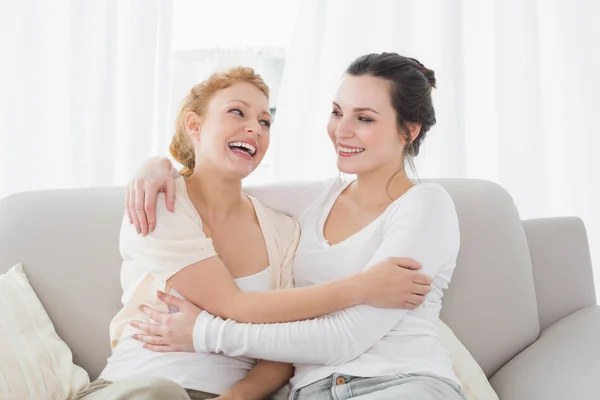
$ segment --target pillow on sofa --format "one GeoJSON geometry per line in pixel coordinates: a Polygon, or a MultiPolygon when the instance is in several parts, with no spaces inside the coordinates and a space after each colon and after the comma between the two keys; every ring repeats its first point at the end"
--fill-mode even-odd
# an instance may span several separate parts
{"type": "Polygon", "coordinates": [[[470,353],[458,339],[447,325],[438,319],[438,327],[442,346],[448,351],[450,357],[453,362],[453,368],[456,375],[461,382],[464,393],[469,400],[499,400],[497,395],[489,383],[487,378],[482,370],[470,353]]]}
{"type": "Polygon", "coordinates": [[[50,319],[29,283],[20,263],[0,277],[0,342],[2,346],[0,353],[0,398],[13,400],[22,399],[72,399],[79,390],[89,382],[88,372],[72,363],[72,354],[66,343],[59,338],[50,319]]]}

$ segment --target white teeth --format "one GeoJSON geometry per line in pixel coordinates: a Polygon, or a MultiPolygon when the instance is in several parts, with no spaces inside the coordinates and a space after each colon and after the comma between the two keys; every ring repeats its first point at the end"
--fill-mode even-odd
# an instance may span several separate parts
{"type": "Polygon", "coordinates": [[[252,145],[248,143],[244,142],[232,142],[227,145],[231,148],[232,147],[241,147],[245,148],[249,150],[250,155],[254,155],[256,151],[256,148],[252,145]]]}
{"type": "Polygon", "coordinates": [[[340,152],[347,153],[359,153],[364,151],[364,148],[345,148],[340,146],[339,149],[340,152]]]}

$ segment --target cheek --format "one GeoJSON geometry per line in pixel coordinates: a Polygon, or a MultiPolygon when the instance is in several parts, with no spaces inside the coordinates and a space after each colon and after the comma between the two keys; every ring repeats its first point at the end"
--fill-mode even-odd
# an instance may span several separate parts
{"type": "Polygon", "coordinates": [[[335,132],[336,132],[339,121],[338,120],[333,118],[334,117],[330,117],[329,122],[328,120],[327,131],[329,136],[332,142],[334,143],[336,142],[335,137],[335,132]]]}
{"type": "Polygon", "coordinates": [[[381,155],[397,152],[398,145],[400,146],[398,137],[395,137],[390,133],[375,126],[364,126],[360,129],[356,129],[355,134],[359,141],[365,148],[369,149],[371,153],[377,153],[381,155]]]}
{"type": "Polygon", "coordinates": [[[264,132],[260,135],[258,143],[261,149],[263,154],[266,153],[270,145],[270,132],[264,132]]]}

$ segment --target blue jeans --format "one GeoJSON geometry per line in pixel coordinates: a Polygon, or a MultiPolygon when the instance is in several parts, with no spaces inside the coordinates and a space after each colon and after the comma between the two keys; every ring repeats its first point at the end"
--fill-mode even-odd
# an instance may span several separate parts
{"type": "Polygon", "coordinates": [[[379,377],[365,378],[338,374],[334,374],[329,377],[318,381],[293,392],[290,398],[292,400],[344,400],[348,399],[367,400],[467,400],[459,386],[449,380],[434,375],[422,374],[397,374],[379,377]]]}

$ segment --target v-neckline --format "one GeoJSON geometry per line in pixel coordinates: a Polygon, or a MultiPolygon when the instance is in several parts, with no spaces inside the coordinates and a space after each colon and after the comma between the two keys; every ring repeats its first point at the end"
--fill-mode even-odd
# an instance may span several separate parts
{"type": "MultiPolygon", "coordinates": [[[[266,248],[268,260],[268,264],[265,268],[271,268],[274,259],[272,249],[268,242],[268,235],[266,234],[264,220],[267,217],[263,215],[263,211],[261,207],[261,204],[258,200],[244,192],[240,193],[250,200],[253,209],[262,235],[264,244],[266,248]]],[[[187,202],[188,202],[195,217],[200,224],[200,228],[206,237],[212,240],[204,231],[204,223],[200,215],[189,194],[186,180],[182,177],[187,202]]],[[[263,271],[262,269],[259,273],[263,271]]]]}
{"type": "Polygon", "coordinates": [[[329,240],[327,240],[324,231],[325,225],[335,204],[341,195],[355,180],[353,180],[345,184],[333,194],[323,208],[323,212],[319,221],[318,230],[318,238],[321,245],[327,248],[333,248],[342,245],[368,230],[386,214],[390,208],[414,188],[418,186],[418,184],[414,184],[400,196],[389,204],[379,215],[362,228],[352,234],[339,242],[331,244],[329,240]]]}

